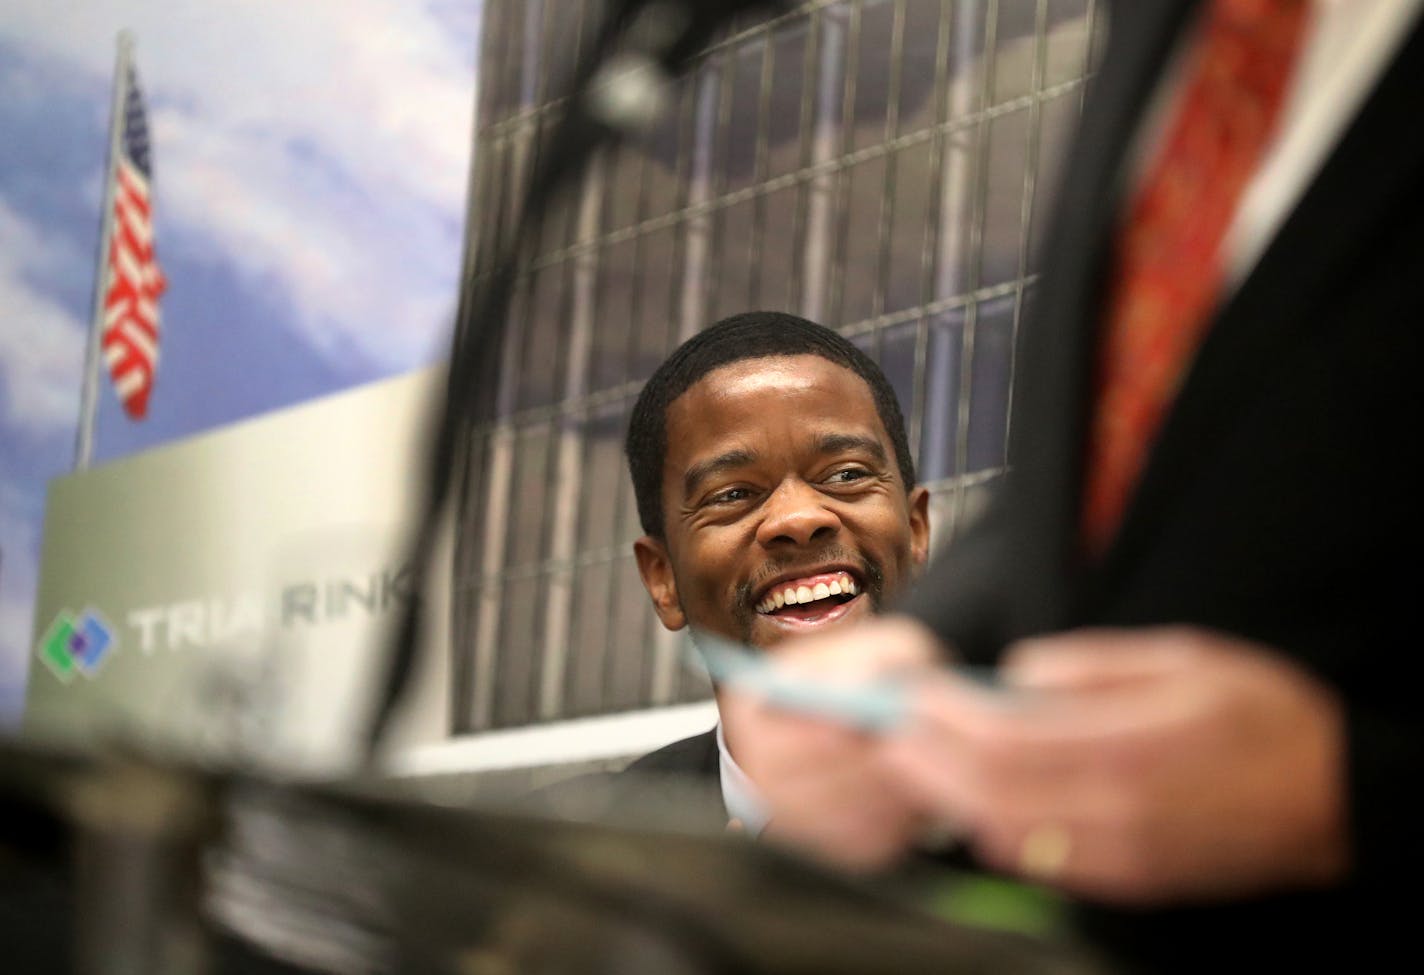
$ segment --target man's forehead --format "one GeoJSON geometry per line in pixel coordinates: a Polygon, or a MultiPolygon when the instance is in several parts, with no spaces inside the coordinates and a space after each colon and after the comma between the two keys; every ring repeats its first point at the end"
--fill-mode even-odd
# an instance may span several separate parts
{"type": "Polygon", "coordinates": [[[851,386],[859,388],[868,403],[873,399],[869,385],[864,378],[846,366],[817,355],[808,353],[741,359],[716,367],[692,384],[674,404],[690,397],[720,397],[749,396],[769,392],[785,393],[812,392],[832,387],[842,391],[851,386]]]}
{"type": "Polygon", "coordinates": [[[848,368],[813,355],[741,360],[709,372],[671,405],[668,416],[668,449],[664,463],[680,469],[701,465],[718,458],[749,463],[757,459],[765,436],[790,433],[799,449],[822,453],[849,449],[859,445],[882,455],[892,450],[867,382],[848,368]]]}
{"type": "Polygon", "coordinates": [[[700,439],[718,434],[718,426],[746,420],[756,421],[799,412],[846,421],[858,420],[878,425],[879,416],[870,386],[864,378],[847,367],[813,354],[743,359],[717,367],[697,380],[669,405],[665,415],[666,429],[672,441],[675,433],[700,439]]]}

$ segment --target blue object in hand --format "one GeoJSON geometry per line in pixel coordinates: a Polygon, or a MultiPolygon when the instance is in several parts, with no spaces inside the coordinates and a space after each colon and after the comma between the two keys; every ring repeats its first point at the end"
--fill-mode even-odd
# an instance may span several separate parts
{"type": "Polygon", "coordinates": [[[792,676],[776,666],[763,654],[742,644],[701,631],[693,632],[693,641],[712,680],[718,684],[752,692],[775,707],[832,720],[866,732],[887,733],[903,723],[907,714],[907,691],[902,681],[883,679],[852,685],[833,684],[792,676]]]}
{"type": "MultiPolygon", "coordinates": [[[[790,675],[776,665],[762,652],[740,643],[702,631],[693,631],[692,640],[711,679],[720,685],[747,690],[779,708],[835,721],[860,730],[876,733],[889,733],[905,722],[908,712],[908,692],[904,681],[889,677],[856,684],[834,684],[790,675]]],[[[1008,690],[994,668],[959,664],[950,667],[950,672],[989,692],[1007,694],[1008,690]]],[[[1007,702],[1016,698],[1016,693],[1002,699],[1007,702]]]]}

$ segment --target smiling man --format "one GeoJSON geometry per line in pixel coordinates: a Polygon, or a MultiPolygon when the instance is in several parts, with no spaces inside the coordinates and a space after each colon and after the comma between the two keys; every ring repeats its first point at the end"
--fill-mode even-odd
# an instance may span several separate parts
{"type": "MultiPolygon", "coordinates": [[[[867,617],[904,586],[926,559],[929,539],[927,490],[917,486],[900,406],[884,374],[864,353],[836,332],[784,313],[752,312],[722,320],[680,346],[647,382],[631,416],[626,448],[644,535],[634,544],[639,571],[661,622],[672,631],[691,626],[773,652],[789,636],[828,631],[867,617]]],[[[630,772],[718,776],[729,817],[754,833],[763,825],[755,788],[736,765],[738,728],[720,727],[668,746],[632,763],[630,772]]]]}

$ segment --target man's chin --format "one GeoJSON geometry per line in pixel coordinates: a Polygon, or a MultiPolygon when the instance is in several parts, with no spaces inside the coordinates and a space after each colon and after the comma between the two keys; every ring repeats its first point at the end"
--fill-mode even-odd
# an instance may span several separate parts
{"type": "Polygon", "coordinates": [[[778,613],[756,614],[751,625],[750,644],[768,649],[781,642],[803,636],[824,633],[870,618],[873,614],[872,600],[868,593],[861,592],[848,601],[831,605],[808,612],[787,612],[792,606],[778,613]]]}

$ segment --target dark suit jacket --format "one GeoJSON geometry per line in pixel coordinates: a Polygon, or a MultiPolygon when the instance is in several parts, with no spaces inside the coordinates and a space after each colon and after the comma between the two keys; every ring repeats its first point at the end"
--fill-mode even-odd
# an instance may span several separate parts
{"type": "Polygon", "coordinates": [[[670,743],[633,761],[624,769],[623,773],[664,775],[668,774],[687,775],[703,778],[717,778],[720,774],[720,760],[715,728],[706,732],[670,743]]]}
{"type": "Polygon", "coordinates": [[[641,828],[677,827],[696,831],[718,832],[726,826],[728,816],[721,796],[719,755],[714,730],[671,743],[636,759],[620,771],[581,774],[535,791],[526,800],[532,810],[641,828]]]}
{"type": "Polygon", "coordinates": [[[1108,47],[1087,100],[1042,263],[1044,271],[1018,354],[1009,480],[989,513],[925,577],[907,606],[975,662],[990,663],[1013,638],[1089,624],[1136,626],[1173,622],[1215,627],[1280,649],[1334,687],[1347,707],[1351,816],[1357,863],[1350,888],[1209,907],[1140,913],[1088,910],[1084,923],[1158,967],[1220,958],[1226,938],[1239,934],[1279,963],[1294,951],[1309,959],[1358,924],[1382,932],[1392,884],[1416,881],[1424,862],[1409,781],[1424,768],[1424,710],[1418,705],[1421,651],[1414,599],[1421,588],[1421,504],[1409,470],[1419,470],[1424,299],[1424,32],[1417,23],[1376,88],[1251,274],[1220,309],[1162,429],[1115,543],[1100,561],[1087,561],[1077,546],[1084,433],[1090,411],[1090,370],[1115,222],[1120,215],[1129,142],[1195,0],[1136,0],[1112,5],[1108,47]]]}
{"type": "Polygon", "coordinates": [[[659,782],[667,782],[676,786],[690,784],[697,788],[693,801],[698,802],[699,810],[710,817],[718,817],[724,825],[727,814],[721,791],[720,774],[720,759],[715,729],[673,742],[635,760],[614,776],[621,787],[657,791],[659,782]]]}

